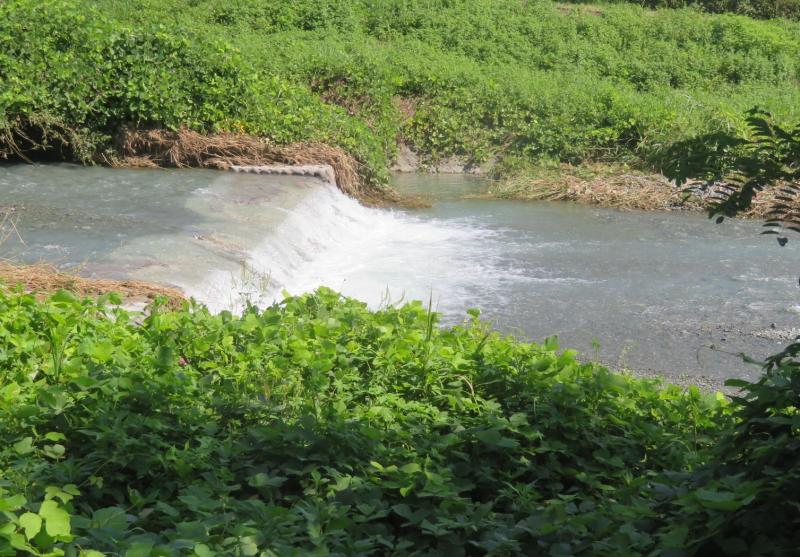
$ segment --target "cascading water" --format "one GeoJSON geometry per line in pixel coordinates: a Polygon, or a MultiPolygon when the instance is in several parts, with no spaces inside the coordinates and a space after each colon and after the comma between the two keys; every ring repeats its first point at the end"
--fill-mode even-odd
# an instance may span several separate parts
{"type": "Polygon", "coordinates": [[[490,231],[454,222],[425,221],[400,213],[366,208],[327,184],[320,184],[285,214],[285,218],[273,229],[264,234],[262,241],[249,253],[239,274],[214,269],[199,285],[185,285],[188,292],[216,309],[239,309],[248,301],[262,306],[280,298],[283,290],[296,295],[325,285],[376,307],[389,301],[433,298],[439,308],[446,311],[458,311],[478,276],[490,281],[497,274],[481,245],[492,235],[490,231]]]}
{"type": "Polygon", "coordinates": [[[6,200],[12,201],[25,245],[7,245],[4,249],[25,260],[48,259],[68,268],[80,265],[84,274],[132,278],[172,284],[215,311],[241,311],[247,303],[264,306],[282,298],[282,292],[303,293],[324,285],[377,306],[383,303],[414,299],[433,300],[438,308],[452,315],[480,302],[483,285],[514,276],[493,267],[494,257],[486,245],[496,233],[471,224],[465,219],[445,222],[418,218],[405,213],[367,208],[318,178],[240,174],[203,171],[147,171],[82,169],[62,165],[45,168],[13,167],[13,175],[0,180],[6,200]]]}
{"type": "Polygon", "coordinates": [[[449,324],[463,319],[465,309],[478,306],[497,328],[534,340],[559,334],[563,345],[578,348],[584,355],[618,367],[711,377],[756,376],[759,368],[744,365],[736,353],[743,352],[758,357],[773,353],[797,332],[796,262],[800,241],[780,250],[759,234],[760,224],[734,221],[716,227],[701,215],[623,212],[568,205],[464,199],[472,183],[465,177],[398,177],[399,185],[420,192],[439,191],[441,196],[430,210],[394,211],[366,208],[318,179],[292,176],[267,176],[209,171],[116,170],[56,165],[43,167],[11,166],[0,168],[0,198],[20,235],[10,234],[0,249],[0,256],[28,262],[46,260],[89,276],[139,279],[176,285],[214,310],[241,310],[247,302],[262,306],[281,299],[284,290],[295,295],[325,285],[377,307],[383,303],[414,299],[433,302],[449,324]]]}

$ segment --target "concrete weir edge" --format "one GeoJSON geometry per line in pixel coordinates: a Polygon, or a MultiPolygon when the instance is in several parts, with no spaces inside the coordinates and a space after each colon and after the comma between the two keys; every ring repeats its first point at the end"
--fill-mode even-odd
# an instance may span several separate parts
{"type": "Polygon", "coordinates": [[[317,177],[335,186],[337,185],[335,171],[331,165],[323,164],[317,165],[250,165],[246,166],[234,165],[230,167],[231,171],[243,173],[263,174],[272,175],[285,175],[308,176],[317,177]]]}

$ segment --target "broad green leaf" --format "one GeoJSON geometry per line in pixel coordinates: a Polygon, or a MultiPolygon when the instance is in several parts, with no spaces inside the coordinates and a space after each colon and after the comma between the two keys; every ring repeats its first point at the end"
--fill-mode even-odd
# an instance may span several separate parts
{"type": "Polygon", "coordinates": [[[106,530],[116,536],[121,536],[126,532],[128,522],[125,510],[119,507],[107,507],[95,511],[92,516],[92,522],[94,527],[106,530]]]}
{"type": "Polygon", "coordinates": [[[88,352],[92,359],[99,363],[106,363],[112,358],[115,348],[110,340],[105,339],[105,340],[98,342],[92,344],[88,352]]]}
{"type": "Polygon", "coordinates": [[[29,541],[36,536],[41,529],[42,524],[42,520],[40,516],[34,513],[26,512],[19,517],[20,526],[24,529],[25,535],[29,541]]]}
{"type": "Polygon", "coordinates": [[[736,510],[744,504],[743,500],[738,499],[735,493],[727,491],[717,491],[709,489],[699,489],[695,494],[698,500],[705,507],[717,510],[730,511],[736,510]]]}
{"type": "Polygon", "coordinates": [[[33,441],[32,437],[26,437],[14,443],[13,448],[15,452],[21,455],[28,454],[33,451],[33,441]]]}
{"type": "Polygon", "coordinates": [[[243,538],[239,545],[239,549],[241,553],[244,557],[252,557],[258,554],[258,547],[254,540],[250,538],[243,538]]]}
{"type": "Polygon", "coordinates": [[[253,487],[279,487],[289,479],[282,476],[269,476],[263,473],[259,473],[249,478],[248,484],[253,487]]]}
{"type": "Polygon", "coordinates": [[[487,445],[497,448],[514,448],[518,446],[518,442],[514,439],[502,436],[498,430],[492,429],[490,430],[480,431],[475,434],[478,439],[487,445]]]}
{"type": "Polygon", "coordinates": [[[15,511],[20,508],[26,503],[26,498],[20,494],[16,494],[11,496],[4,496],[0,497],[0,511],[15,511]]]}
{"type": "Polygon", "coordinates": [[[203,544],[197,544],[194,548],[194,553],[199,557],[215,557],[216,553],[210,549],[207,545],[203,544]]]}
{"type": "Polygon", "coordinates": [[[58,303],[74,303],[78,301],[75,295],[70,292],[66,290],[59,290],[50,297],[50,301],[58,303]]]}
{"type": "Polygon", "coordinates": [[[43,447],[43,451],[46,456],[50,458],[56,459],[60,459],[65,453],[65,447],[60,444],[54,444],[52,445],[46,445],[43,447]]]}
{"type": "Polygon", "coordinates": [[[413,474],[422,470],[418,463],[412,462],[400,467],[400,471],[406,474],[413,474]]]}
{"type": "Polygon", "coordinates": [[[137,542],[132,544],[127,550],[124,555],[124,557],[149,557],[155,544],[149,543],[137,542]]]}
{"type": "Polygon", "coordinates": [[[66,511],[59,507],[56,501],[52,500],[48,500],[43,502],[39,510],[39,515],[45,520],[45,530],[47,534],[54,538],[62,538],[70,536],[71,531],[70,524],[70,516],[66,511]]]}

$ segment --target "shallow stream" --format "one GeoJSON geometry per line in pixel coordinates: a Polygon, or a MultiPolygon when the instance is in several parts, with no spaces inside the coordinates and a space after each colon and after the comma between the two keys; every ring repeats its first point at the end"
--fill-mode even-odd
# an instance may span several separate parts
{"type": "Polygon", "coordinates": [[[672,379],[685,374],[717,385],[724,376],[755,377],[759,369],[743,363],[736,352],[762,357],[778,350],[794,333],[800,310],[797,281],[800,270],[800,239],[780,249],[773,238],[761,236],[759,223],[732,221],[717,225],[696,214],[623,212],[559,203],[527,203],[473,198],[486,187],[482,180],[465,176],[398,175],[397,188],[431,196],[432,208],[407,211],[368,209],[314,178],[275,177],[197,170],[115,170],[61,165],[0,167],[0,205],[6,209],[16,229],[6,228],[0,255],[27,262],[45,260],[88,276],[143,279],[176,285],[216,310],[240,308],[245,300],[267,305],[285,290],[297,294],[323,284],[373,304],[431,298],[449,323],[461,320],[467,308],[478,307],[498,328],[534,340],[558,334],[562,345],[577,348],[585,359],[597,359],[617,368],[662,372],[672,379]]]}

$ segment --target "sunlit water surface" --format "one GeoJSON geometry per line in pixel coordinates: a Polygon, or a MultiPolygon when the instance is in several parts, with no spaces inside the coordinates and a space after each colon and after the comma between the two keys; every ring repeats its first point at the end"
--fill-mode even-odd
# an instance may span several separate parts
{"type": "Polygon", "coordinates": [[[280,297],[283,290],[298,294],[324,284],[376,306],[391,301],[431,298],[448,323],[461,321],[467,308],[476,307],[500,329],[533,340],[558,334],[562,345],[577,348],[586,360],[596,358],[614,367],[710,377],[756,376],[759,369],[742,363],[738,351],[760,358],[779,349],[798,322],[798,241],[780,249],[772,238],[761,236],[759,223],[730,221],[716,226],[700,214],[621,212],[567,204],[516,202],[468,198],[484,189],[483,181],[466,176],[396,176],[396,186],[403,191],[429,195],[434,205],[426,210],[393,211],[365,208],[314,178],[272,177],[199,170],[118,170],[51,165],[0,167],[0,203],[9,213],[17,230],[6,227],[0,255],[28,262],[46,260],[89,276],[128,277],[174,284],[216,310],[241,308],[246,301],[265,305],[280,297]]]}

